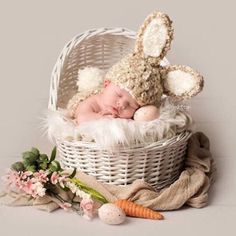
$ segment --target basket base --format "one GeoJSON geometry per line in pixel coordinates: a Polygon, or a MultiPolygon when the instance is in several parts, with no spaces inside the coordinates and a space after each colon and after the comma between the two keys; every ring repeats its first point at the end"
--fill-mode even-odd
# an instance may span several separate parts
{"type": "Polygon", "coordinates": [[[187,142],[191,135],[191,132],[186,131],[170,139],[160,142],[153,143],[148,146],[143,146],[132,148],[121,148],[114,151],[105,150],[93,143],[79,141],[75,142],[57,140],[57,143],[59,155],[59,160],[63,168],[66,169],[76,168],[84,173],[95,177],[99,181],[110,184],[119,185],[125,185],[132,184],[135,180],[140,179],[152,186],[155,190],[159,190],[172,184],[180,175],[184,162],[187,146],[187,142]]]}

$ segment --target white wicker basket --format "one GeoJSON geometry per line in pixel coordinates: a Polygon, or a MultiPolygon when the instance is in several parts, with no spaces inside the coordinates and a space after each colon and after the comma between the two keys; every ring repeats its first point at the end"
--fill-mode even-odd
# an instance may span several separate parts
{"type": "MultiPolygon", "coordinates": [[[[64,168],[69,168],[76,167],[104,182],[120,185],[126,185],[131,183],[136,179],[143,179],[157,189],[160,189],[172,183],[179,175],[183,165],[188,140],[191,135],[190,131],[185,131],[174,137],[147,145],[141,144],[127,148],[123,147],[111,150],[105,150],[94,142],[57,140],[57,144],[61,163],[64,168]]],[[[70,98],[76,93],[78,89],[76,84],[78,69],[87,66],[95,66],[105,70],[109,68],[121,58],[133,49],[135,36],[135,32],[122,28],[101,28],[87,31],[74,37],[64,48],[61,53],[53,70],[51,81],[49,105],[49,109],[54,110],[61,108],[65,108],[70,98]]]]}

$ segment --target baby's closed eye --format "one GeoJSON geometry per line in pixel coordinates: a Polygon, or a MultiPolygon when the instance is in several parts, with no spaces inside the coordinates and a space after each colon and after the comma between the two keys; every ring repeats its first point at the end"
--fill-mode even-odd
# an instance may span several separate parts
{"type": "Polygon", "coordinates": [[[118,97],[122,97],[122,94],[120,92],[116,92],[116,93],[118,97]]]}
{"type": "Polygon", "coordinates": [[[136,110],[140,107],[139,106],[133,103],[129,103],[129,106],[135,110],[136,110]]]}
{"type": "Polygon", "coordinates": [[[133,104],[129,103],[128,102],[128,106],[135,110],[136,110],[135,106],[133,104]]]}

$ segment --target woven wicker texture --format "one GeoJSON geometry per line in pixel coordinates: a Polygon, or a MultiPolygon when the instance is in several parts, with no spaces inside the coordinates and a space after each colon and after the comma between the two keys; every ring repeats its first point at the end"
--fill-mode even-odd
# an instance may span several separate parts
{"type": "MultiPolygon", "coordinates": [[[[186,131],[170,139],[160,141],[150,144],[142,144],[127,148],[121,148],[114,150],[105,150],[93,142],[75,141],[57,140],[59,155],[60,160],[64,168],[69,168],[76,167],[104,182],[121,185],[126,185],[131,183],[136,179],[143,179],[157,189],[160,189],[172,183],[179,176],[183,163],[187,145],[187,141],[191,134],[190,132],[186,131]]],[[[99,28],[101,29],[90,30],[76,36],[64,47],[53,70],[51,81],[49,105],[49,109],[54,110],[61,108],[65,108],[71,97],[78,91],[77,82],[78,69],[87,66],[95,66],[106,70],[125,55],[133,50],[134,44],[135,32],[122,28],[99,28]]]]}
{"type": "Polygon", "coordinates": [[[65,108],[70,98],[77,92],[78,88],[76,84],[78,73],[78,69],[88,66],[94,66],[106,70],[112,66],[116,62],[133,49],[133,39],[136,33],[122,28],[100,28],[102,29],[90,30],[76,36],[65,46],[61,53],[53,70],[51,81],[49,108],[53,110],[60,108],[65,108]]]}

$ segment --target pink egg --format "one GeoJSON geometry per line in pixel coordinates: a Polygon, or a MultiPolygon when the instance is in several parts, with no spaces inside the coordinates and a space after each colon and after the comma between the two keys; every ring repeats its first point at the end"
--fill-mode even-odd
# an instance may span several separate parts
{"type": "Polygon", "coordinates": [[[158,118],[160,114],[160,109],[153,105],[147,105],[145,106],[144,106],[140,108],[135,112],[134,116],[134,120],[137,121],[150,121],[158,118]]]}
{"type": "Polygon", "coordinates": [[[109,224],[120,224],[124,222],[126,218],[126,216],[123,210],[119,207],[112,203],[108,203],[103,205],[98,209],[98,213],[99,217],[104,223],[109,224]]]}

